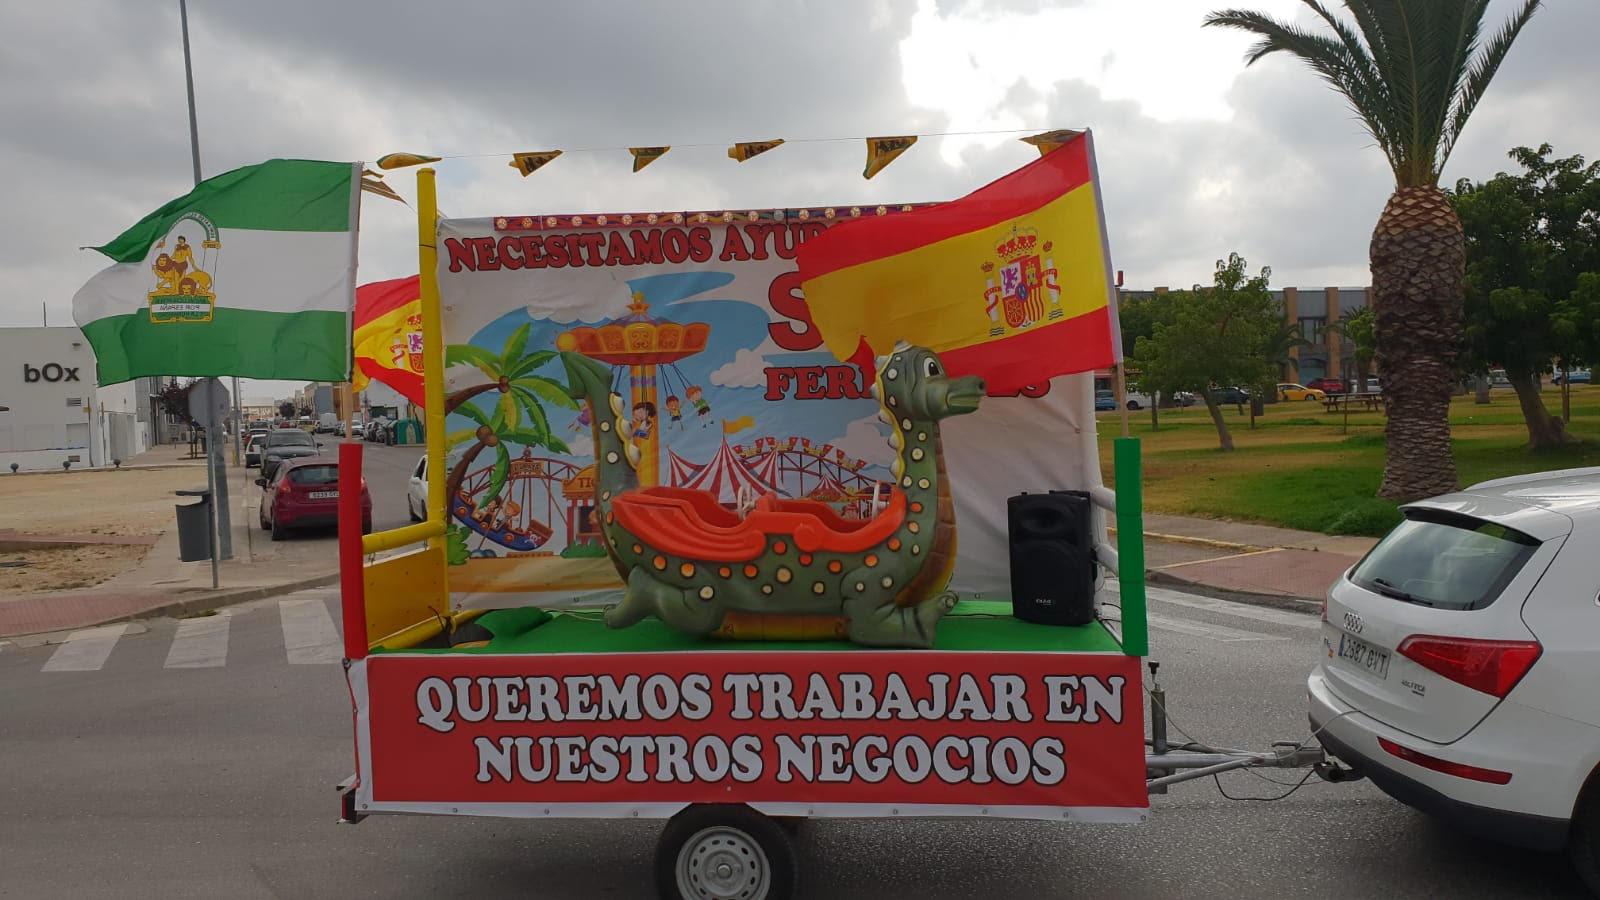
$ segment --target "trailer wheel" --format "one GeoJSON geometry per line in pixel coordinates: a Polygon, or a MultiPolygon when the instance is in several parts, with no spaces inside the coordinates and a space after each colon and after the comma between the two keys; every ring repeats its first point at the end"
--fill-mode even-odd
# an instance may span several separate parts
{"type": "Polygon", "coordinates": [[[666,900],[788,900],[794,895],[797,878],[795,858],[788,832],[773,820],[743,805],[701,804],[688,807],[667,822],[657,846],[655,864],[658,895],[666,900]]]}

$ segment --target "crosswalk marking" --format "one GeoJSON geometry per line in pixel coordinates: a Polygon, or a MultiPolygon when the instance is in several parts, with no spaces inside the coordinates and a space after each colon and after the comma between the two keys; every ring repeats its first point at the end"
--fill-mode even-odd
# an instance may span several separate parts
{"type": "Polygon", "coordinates": [[[1175,619],[1157,613],[1147,612],[1147,618],[1150,625],[1156,629],[1172,631],[1222,642],[1288,641],[1290,637],[1236,629],[1185,619],[1175,619]]]}
{"type": "Polygon", "coordinates": [[[192,618],[180,621],[164,665],[165,668],[207,668],[224,666],[227,657],[230,616],[223,612],[213,616],[192,618]]]}
{"type": "Polygon", "coordinates": [[[342,658],[342,647],[340,637],[322,597],[312,597],[279,601],[282,630],[289,664],[317,664],[338,663],[342,658]]]}
{"type": "MultiPolygon", "coordinates": [[[[164,625],[154,624],[148,629],[123,623],[74,631],[54,649],[40,671],[48,672],[102,670],[122,637],[150,630],[167,634],[170,641],[164,669],[215,668],[226,666],[233,619],[250,614],[250,606],[220,610],[216,615],[182,620],[164,625]]],[[[1224,643],[1289,641],[1321,626],[1315,616],[1285,610],[1247,605],[1161,588],[1149,588],[1149,623],[1153,631],[1185,635],[1204,641],[1224,643]],[[1190,610],[1264,623],[1295,631],[1295,635],[1232,627],[1182,615],[1190,610]]],[[[340,661],[344,652],[335,619],[328,606],[330,596],[323,592],[307,592],[276,601],[283,636],[284,660],[293,665],[332,664],[340,661]]],[[[0,650],[8,653],[31,650],[0,640],[0,650]]],[[[1107,587],[1114,598],[1118,588],[1113,580],[1107,587]]],[[[1121,630],[1112,618],[1112,630],[1121,630]]]]}
{"type": "Polygon", "coordinates": [[[59,646],[44,665],[41,671],[97,671],[103,666],[118,641],[128,628],[127,622],[73,631],[64,643],[59,646]]]}

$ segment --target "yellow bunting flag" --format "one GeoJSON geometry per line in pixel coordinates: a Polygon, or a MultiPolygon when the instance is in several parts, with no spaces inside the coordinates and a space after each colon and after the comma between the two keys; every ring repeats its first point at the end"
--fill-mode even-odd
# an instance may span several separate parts
{"type": "Polygon", "coordinates": [[[363,177],[360,183],[362,190],[393,200],[404,203],[404,199],[382,180],[381,176],[369,170],[363,172],[363,177]]]}
{"type": "Polygon", "coordinates": [[[743,162],[777,147],[785,142],[782,138],[773,140],[745,142],[738,142],[729,147],[726,155],[738,162],[743,162]]]}
{"type": "Polygon", "coordinates": [[[1081,135],[1084,132],[1068,129],[1059,129],[1021,138],[1022,142],[1027,143],[1037,148],[1041,156],[1046,154],[1081,135]]]}
{"type": "Polygon", "coordinates": [[[724,434],[732,434],[755,427],[755,422],[752,416],[747,415],[731,419],[724,419],[722,422],[724,434]]]}
{"type": "Polygon", "coordinates": [[[509,165],[520,172],[525,178],[561,155],[563,150],[515,153],[509,165]]]}
{"type": "Polygon", "coordinates": [[[629,152],[634,156],[633,172],[637,173],[651,163],[658,159],[670,150],[670,146],[658,146],[654,147],[629,147],[629,152]]]}
{"type": "Polygon", "coordinates": [[[404,152],[385,154],[376,161],[380,169],[388,170],[439,161],[441,157],[404,152]]]}
{"type": "Polygon", "coordinates": [[[863,175],[865,179],[870,179],[885,168],[917,141],[917,135],[901,136],[869,137],[865,139],[867,144],[867,160],[863,175]]]}

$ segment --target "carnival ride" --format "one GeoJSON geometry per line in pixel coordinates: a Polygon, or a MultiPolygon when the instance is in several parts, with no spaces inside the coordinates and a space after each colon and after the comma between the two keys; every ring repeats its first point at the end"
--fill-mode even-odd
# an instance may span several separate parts
{"type": "Polygon", "coordinates": [[[525,447],[521,455],[512,459],[506,480],[496,497],[485,502],[483,498],[492,480],[493,464],[467,474],[452,501],[451,513],[456,520],[483,538],[514,551],[533,552],[546,544],[555,533],[550,523],[562,522],[566,544],[571,544],[577,531],[582,497],[569,494],[565,488],[583,468],[560,459],[533,456],[531,449],[525,447]],[[542,499],[544,512],[543,519],[536,516],[542,499]],[[558,498],[557,485],[564,486],[558,498]]]}

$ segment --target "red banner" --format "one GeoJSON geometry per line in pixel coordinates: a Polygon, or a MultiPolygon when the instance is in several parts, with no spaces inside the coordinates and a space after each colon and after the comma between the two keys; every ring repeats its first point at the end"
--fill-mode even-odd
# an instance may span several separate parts
{"type": "Polygon", "coordinates": [[[827,816],[829,804],[892,804],[905,807],[981,807],[990,815],[1042,815],[1041,808],[1085,810],[1085,819],[1129,820],[1145,809],[1144,724],[1139,659],[1113,654],[913,652],[782,652],[375,656],[367,660],[371,801],[378,804],[805,803],[827,816]]]}

